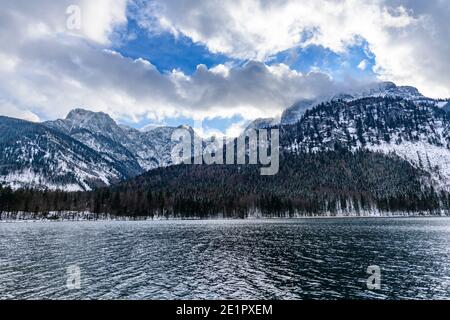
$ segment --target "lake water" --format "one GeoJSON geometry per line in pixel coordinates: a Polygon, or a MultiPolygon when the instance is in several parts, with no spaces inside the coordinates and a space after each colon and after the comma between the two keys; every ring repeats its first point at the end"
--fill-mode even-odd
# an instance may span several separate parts
{"type": "Polygon", "coordinates": [[[244,221],[176,221],[120,222],[0,223],[0,299],[114,299],[341,299],[450,299],[450,218],[351,218],[347,219],[316,219],[244,221]],[[381,289],[367,290],[367,266],[378,265],[381,270],[381,289]],[[67,268],[74,265],[80,267],[80,290],[70,290],[67,286],[67,268]]]}

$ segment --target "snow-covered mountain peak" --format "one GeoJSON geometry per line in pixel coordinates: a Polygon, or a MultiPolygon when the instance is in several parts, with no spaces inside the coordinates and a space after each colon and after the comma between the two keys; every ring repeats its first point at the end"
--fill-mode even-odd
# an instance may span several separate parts
{"type": "Polygon", "coordinates": [[[112,128],[117,129],[118,127],[117,123],[107,114],[103,112],[95,112],[83,109],[78,108],[70,111],[65,120],[66,123],[70,124],[71,128],[77,128],[88,129],[95,132],[102,131],[108,131],[112,128]]]}
{"type": "Polygon", "coordinates": [[[160,127],[162,127],[162,125],[158,124],[149,124],[139,129],[140,132],[144,133],[149,132],[160,127]]]}
{"type": "Polygon", "coordinates": [[[398,86],[392,82],[387,81],[385,82],[379,82],[370,84],[349,92],[344,93],[337,96],[348,96],[343,99],[349,101],[363,98],[374,97],[395,97],[402,98],[408,100],[421,100],[426,98],[421,94],[417,88],[410,86],[398,86]]]}
{"type": "Polygon", "coordinates": [[[274,126],[278,124],[280,120],[276,118],[259,118],[249,123],[249,124],[244,131],[244,132],[248,130],[255,130],[266,129],[274,126]]]}
{"type": "MultiPolygon", "coordinates": [[[[173,132],[178,128],[174,127],[159,126],[147,131],[138,130],[128,126],[118,124],[107,114],[100,112],[94,112],[82,109],[75,109],[70,112],[66,119],[61,119],[54,121],[47,121],[45,125],[62,132],[68,135],[108,158],[121,163],[127,167],[130,175],[132,176],[154,168],[167,166],[171,164],[171,150],[173,143],[171,140],[173,132]]],[[[194,132],[190,126],[186,128],[194,135],[194,132]]]]}
{"type": "Polygon", "coordinates": [[[434,104],[436,101],[421,94],[417,88],[410,86],[398,86],[394,83],[389,81],[371,83],[333,96],[324,96],[313,99],[303,99],[298,101],[283,112],[281,123],[284,124],[293,124],[300,120],[306,110],[313,108],[323,102],[342,100],[348,102],[365,98],[378,97],[382,97],[401,98],[409,101],[418,102],[428,102],[434,104]]]}
{"type": "Polygon", "coordinates": [[[316,106],[306,112],[298,123],[284,126],[283,143],[289,151],[296,153],[346,149],[354,151],[360,149],[381,152],[387,155],[395,155],[406,160],[416,167],[429,173],[438,186],[450,191],[450,120],[445,111],[432,104],[422,101],[417,102],[396,97],[368,97],[352,101],[336,100],[323,103],[316,106]]]}
{"type": "Polygon", "coordinates": [[[114,121],[109,115],[103,112],[96,112],[80,108],[78,108],[70,111],[66,117],[66,120],[75,121],[79,121],[79,122],[92,120],[93,119],[98,120],[102,120],[107,122],[114,121]]]}
{"type": "Polygon", "coordinates": [[[177,128],[179,129],[183,129],[190,130],[193,129],[188,125],[181,125],[177,128]]]}

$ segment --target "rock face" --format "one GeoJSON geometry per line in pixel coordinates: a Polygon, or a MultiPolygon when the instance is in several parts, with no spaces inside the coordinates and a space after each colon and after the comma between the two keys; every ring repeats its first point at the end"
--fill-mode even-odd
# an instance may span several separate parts
{"type": "MultiPolygon", "coordinates": [[[[61,119],[40,124],[4,117],[0,117],[0,144],[3,150],[0,160],[0,184],[11,186],[13,189],[22,188],[58,189],[71,191],[88,190],[98,186],[104,186],[136,176],[146,171],[159,167],[164,167],[172,164],[171,151],[175,143],[170,140],[177,127],[159,127],[144,132],[131,128],[119,125],[108,115],[102,112],[97,113],[81,109],[75,109],[69,113],[66,119],[61,119]]],[[[193,136],[193,130],[188,128],[193,136]]]]}
{"type": "Polygon", "coordinates": [[[124,179],[128,177],[126,166],[112,158],[100,154],[86,145],[63,133],[43,125],[5,117],[0,117],[0,147],[2,151],[0,157],[0,182],[15,188],[40,188],[59,189],[73,191],[88,190],[94,187],[107,185],[124,179]]]}
{"type": "Polygon", "coordinates": [[[100,153],[113,158],[126,164],[129,171],[129,175],[132,176],[157,167],[163,167],[171,164],[171,158],[170,153],[172,145],[171,138],[173,132],[178,128],[174,127],[159,127],[144,132],[128,127],[119,125],[108,115],[104,113],[97,113],[81,109],[77,109],[70,112],[66,119],[46,122],[45,125],[65,133],[100,153]]]}

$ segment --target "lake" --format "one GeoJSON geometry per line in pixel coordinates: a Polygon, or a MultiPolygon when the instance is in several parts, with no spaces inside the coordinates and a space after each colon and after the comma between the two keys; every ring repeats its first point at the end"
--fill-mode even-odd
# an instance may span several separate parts
{"type": "Polygon", "coordinates": [[[119,222],[111,221],[73,222],[0,223],[0,299],[263,299],[450,299],[450,218],[346,218],[334,219],[180,221],[119,222]],[[369,266],[379,266],[381,273],[379,289],[368,290],[367,283],[369,266]],[[68,269],[75,267],[79,271],[80,289],[67,286],[68,269]]]}

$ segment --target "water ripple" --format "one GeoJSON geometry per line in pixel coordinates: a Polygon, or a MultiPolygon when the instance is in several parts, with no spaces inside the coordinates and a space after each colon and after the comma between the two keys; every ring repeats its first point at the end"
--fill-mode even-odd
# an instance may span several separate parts
{"type": "Polygon", "coordinates": [[[446,218],[404,219],[320,219],[253,221],[186,221],[130,222],[15,223],[1,223],[0,228],[0,299],[309,299],[450,299],[450,219],[446,218]],[[379,265],[382,271],[380,290],[371,291],[366,288],[367,270],[368,265],[379,265]],[[81,290],[68,290],[66,268],[77,264],[81,270],[81,290]]]}

